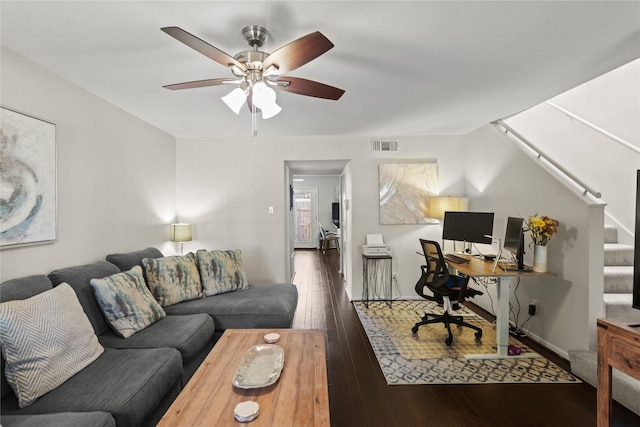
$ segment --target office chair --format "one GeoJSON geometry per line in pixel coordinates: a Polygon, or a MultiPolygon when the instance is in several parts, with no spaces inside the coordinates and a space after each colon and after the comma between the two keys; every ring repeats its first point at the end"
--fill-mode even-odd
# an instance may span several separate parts
{"type": "Polygon", "coordinates": [[[332,249],[329,246],[330,242],[334,242],[334,246],[333,249],[336,249],[339,253],[339,243],[340,237],[337,233],[326,231],[320,222],[319,227],[321,239],[320,244],[321,242],[321,247],[322,253],[326,253],[326,249],[332,249]]]}
{"type": "Polygon", "coordinates": [[[469,277],[450,275],[439,244],[434,241],[420,239],[421,246],[426,260],[426,265],[421,265],[421,276],[415,287],[416,292],[422,297],[431,301],[435,301],[444,306],[444,314],[426,313],[420,322],[416,323],[412,330],[413,334],[416,335],[420,326],[435,323],[443,323],[448,332],[448,336],[445,341],[448,346],[452,344],[453,338],[450,325],[453,324],[470,328],[476,331],[475,336],[478,341],[482,336],[482,329],[474,325],[464,322],[462,316],[454,315],[453,311],[459,308],[466,298],[482,294],[482,292],[467,287],[469,281],[469,277]],[[433,296],[425,293],[425,286],[432,292],[433,296]]]}

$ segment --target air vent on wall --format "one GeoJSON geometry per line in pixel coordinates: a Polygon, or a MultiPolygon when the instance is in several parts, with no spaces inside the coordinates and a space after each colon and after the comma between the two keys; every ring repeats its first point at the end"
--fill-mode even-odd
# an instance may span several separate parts
{"type": "Polygon", "coordinates": [[[371,146],[372,152],[395,152],[399,151],[399,140],[395,139],[371,139],[371,146]]]}

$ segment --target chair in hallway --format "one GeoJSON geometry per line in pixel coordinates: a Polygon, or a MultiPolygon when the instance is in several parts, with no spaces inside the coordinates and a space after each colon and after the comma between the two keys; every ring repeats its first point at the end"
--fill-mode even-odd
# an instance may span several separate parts
{"type": "Polygon", "coordinates": [[[339,253],[339,245],[340,235],[337,233],[328,231],[323,227],[321,223],[319,223],[320,237],[320,244],[322,253],[326,253],[326,250],[331,249],[336,249],[339,253]],[[333,242],[333,244],[330,243],[333,242]]]}
{"type": "Polygon", "coordinates": [[[465,322],[462,316],[454,315],[454,310],[458,309],[466,298],[482,294],[482,292],[468,287],[469,277],[450,275],[439,244],[434,241],[419,239],[427,265],[421,265],[421,276],[415,287],[416,293],[427,300],[435,301],[444,306],[444,314],[426,313],[422,318],[412,329],[413,334],[417,334],[419,327],[426,324],[443,323],[448,332],[448,336],[444,342],[448,345],[452,345],[453,337],[451,330],[451,324],[469,328],[475,330],[475,338],[479,340],[482,336],[482,329],[474,325],[465,322]],[[425,293],[425,286],[432,294],[425,293]]]}

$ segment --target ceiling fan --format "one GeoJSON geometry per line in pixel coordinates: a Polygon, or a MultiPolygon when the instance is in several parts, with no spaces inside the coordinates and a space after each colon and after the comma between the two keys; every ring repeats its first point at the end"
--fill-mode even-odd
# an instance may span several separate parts
{"type": "Polygon", "coordinates": [[[242,29],[242,35],[252,49],[238,53],[233,57],[204,41],[178,27],[166,27],[161,30],[183,43],[213,60],[230,69],[234,77],[208,79],[167,85],[162,87],[173,90],[196,88],[229,84],[237,87],[221,99],[238,115],[245,100],[254,117],[257,112],[261,112],[264,119],[270,118],[279,113],[281,109],[275,102],[276,94],[273,88],[302,95],[333,100],[338,100],[345,91],[341,89],[311,80],[281,75],[296,69],[325,53],[334,46],[324,35],[317,31],[302,37],[269,54],[258,50],[267,40],[270,34],[266,28],[259,26],[248,26],[242,29]]]}

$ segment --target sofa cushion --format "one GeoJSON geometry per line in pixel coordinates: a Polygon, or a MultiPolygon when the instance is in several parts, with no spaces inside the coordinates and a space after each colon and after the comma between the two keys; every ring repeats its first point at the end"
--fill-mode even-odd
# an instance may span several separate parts
{"type": "Polygon", "coordinates": [[[214,331],[214,323],[211,317],[205,314],[196,314],[180,316],[167,316],[128,338],[124,339],[112,332],[102,334],[99,338],[100,343],[105,347],[112,348],[158,348],[167,347],[177,349],[181,354],[184,363],[190,361],[200,350],[211,342],[214,331]]]}
{"type": "Polygon", "coordinates": [[[275,284],[259,284],[251,285],[246,289],[234,292],[230,292],[200,299],[184,302],[164,309],[168,315],[178,315],[198,313],[206,313],[213,317],[215,324],[216,330],[254,328],[290,328],[297,305],[298,293],[295,285],[283,283],[275,284]]]}
{"type": "Polygon", "coordinates": [[[242,267],[241,250],[236,250],[217,250],[211,251],[201,250],[197,250],[198,265],[202,282],[204,294],[210,296],[228,292],[248,288],[248,283],[242,267]]]}
{"type": "Polygon", "coordinates": [[[33,403],[36,399],[59,386],[92,362],[102,354],[103,348],[99,343],[93,329],[72,288],[65,283],[59,286],[23,300],[17,300],[0,303],[0,340],[6,363],[5,372],[6,378],[16,394],[20,407],[25,407],[33,403]]]}
{"type": "Polygon", "coordinates": [[[177,303],[203,297],[202,286],[198,269],[197,260],[193,252],[183,256],[173,256],[156,259],[146,258],[142,260],[145,271],[148,286],[156,300],[164,307],[172,305],[177,303]]]}
{"type": "Polygon", "coordinates": [[[142,266],[142,260],[145,258],[160,258],[164,255],[157,248],[149,247],[148,248],[128,253],[120,253],[110,254],[106,256],[106,261],[107,261],[115,265],[122,271],[127,271],[131,269],[135,266],[142,266]]]}
{"type": "MultiPolygon", "coordinates": [[[[52,284],[46,275],[32,275],[3,282],[0,286],[0,302],[15,300],[25,299],[45,291],[52,289],[52,284]]],[[[12,393],[12,389],[6,381],[5,373],[5,362],[4,357],[0,357],[0,394],[2,398],[12,393]]]]}
{"type": "Polygon", "coordinates": [[[2,427],[89,427],[116,427],[115,421],[109,412],[89,412],[83,413],[64,412],[58,413],[32,415],[2,415],[2,427]]]}
{"type": "Polygon", "coordinates": [[[92,363],[60,386],[43,396],[27,408],[17,410],[15,402],[7,398],[3,400],[2,414],[20,415],[25,414],[44,414],[54,412],[84,412],[103,411],[111,413],[118,427],[141,426],[145,421],[161,403],[166,394],[179,385],[179,379],[182,368],[180,353],[175,349],[166,348],[152,349],[105,349],[104,353],[92,363]]]}
{"type": "Polygon", "coordinates": [[[117,334],[124,338],[129,337],[160,319],[166,315],[163,309],[155,300],[145,285],[141,266],[135,266],[130,270],[99,279],[91,279],[90,284],[94,291],[95,297],[108,323],[117,334]]]}
{"type": "Polygon", "coordinates": [[[54,288],[48,277],[44,275],[32,275],[3,282],[0,286],[0,302],[25,299],[33,296],[45,291],[54,288]]]}
{"type": "Polygon", "coordinates": [[[97,335],[110,330],[109,326],[106,322],[101,310],[98,305],[90,285],[90,280],[96,278],[102,278],[121,272],[116,266],[106,261],[96,262],[96,263],[59,269],[53,271],[48,276],[54,287],[64,282],[68,283],[74,290],[97,335]]]}

